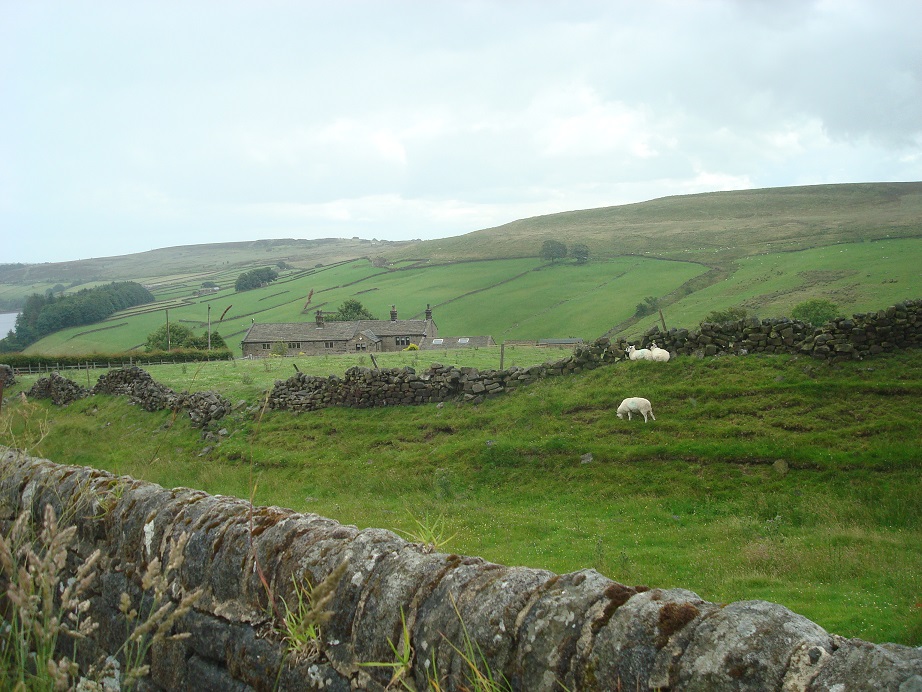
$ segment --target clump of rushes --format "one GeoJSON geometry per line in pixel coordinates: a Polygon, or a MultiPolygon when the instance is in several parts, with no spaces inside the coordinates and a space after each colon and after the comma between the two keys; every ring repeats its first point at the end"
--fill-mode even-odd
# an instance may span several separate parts
{"type": "Polygon", "coordinates": [[[427,516],[420,518],[408,510],[409,515],[417,527],[408,531],[396,530],[412,543],[419,544],[427,554],[441,549],[449,543],[457,534],[446,536],[444,517],[439,516],[431,520],[427,516]]]}
{"type": "Polygon", "coordinates": [[[282,624],[282,633],[287,644],[288,654],[298,658],[313,662],[320,658],[322,642],[322,626],[328,622],[334,613],[326,609],[335,594],[337,586],[348,566],[348,559],[330,573],[325,579],[315,586],[309,584],[302,586],[293,579],[296,602],[291,606],[283,600],[285,612],[282,624]]]}
{"type": "Polygon", "coordinates": [[[401,688],[409,692],[417,692],[410,675],[412,670],[413,650],[409,629],[407,625],[403,609],[401,606],[401,635],[396,645],[389,637],[387,640],[394,656],[394,661],[370,662],[360,663],[359,667],[382,667],[391,669],[393,673],[385,689],[396,689],[401,688]]]}

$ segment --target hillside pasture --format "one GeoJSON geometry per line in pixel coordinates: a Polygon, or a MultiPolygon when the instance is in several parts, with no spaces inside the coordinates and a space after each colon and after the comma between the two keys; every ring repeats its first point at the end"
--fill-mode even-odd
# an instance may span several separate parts
{"type": "MultiPolygon", "coordinates": [[[[50,281],[110,269],[113,280],[133,266],[163,304],[150,307],[161,314],[167,303],[185,325],[204,330],[210,304],[213,317],[233,305],[218,329],[232,343],[254,322],[310,321],[316,308],[333,311],[346,299],[358,299],[376,315],[385,319],[393,303],[401,318],[420,317],[428,303],[443,336],[489,334],[497,340],[572,337],[591,339],[606,333],[635,339],[659,317],[633,319],[635,306],[649,296],[664,298],[667,326],[692,328],[712,310],[744,306],[763,318],[789,315],[795,304],[816,297],[836,302],[845,314],[873,309],[922,295],[922,279],[916,265],[922,250],[922,182],[811,186],[677,196],[637,204],[569,212],[527,219],[453,238],[403,244],[353,240],[300,241],[285,240],[169,248],[122,258],[2,269],[1,281],[50,281]],[[294,266],[269,286],[237,295],[232,284],[241,271],[283,260],[294,266]],[[543,240],[588,244],[590,262],[577,267],[570,258],[547,267],[538,258],[543,240]],[[192,296],[206,277],[222,286],[220,293],[200,298],[192,296]],[[389,270],[372,266],[380,256],[391,262],[389,270]]],[[[137,347],[162,320],[123,314],[113,317],[120,327],[100,331],[68,330],[31,346],[37,354],[109,352],[137,347]]]]}
{"type": "Polygon", "coordinates": [[[294,373],[290,358],[247,363],[174,366],[173,375],[157,369],[155,376],[177,389],[207,385],[250,403],[216,425],[227,432],[212,442],[168,412],[146,413],[119,398],[95,397],[58,410],[40,401],[23,404],[14,395],[29,382],[17,385],[0,421],[4,439],[59,462],[94,466],[175,487],[185,486],[315,513],[360,526],[413,532],[417,519],[444,526],[448,551],[478,555],[495,562],[567,572],[591,566],[621,583],[687,588],[716,603],[756,598],[778,602],[843,636],[922,645],[922,504],[918,403],[922,394],[922,352],[912,351],[834,366],[796,356],[677,358],[667,364],[625,362],[570,377],[549,379],[482,404],[325,410],[299,415],[283,411],[260,412],[259,397],[241,389],[243,373],[250,373],[252,389],[294,373]],[[619,421],[612,412],[622,398],[638,394],[651,399],[657,421],[619,421]]]}
{"type": "Polygon", "coordinates": [[[697,324],[708,312],[733,307],[744,307],[760,317],[789,316],[797,303],[816,298],[824,298],[837,304],[844,315],[877,310],[901,301],[922,296],[922,273],[918,270],[922,257],[922,239],[915,238],[832,245],[808,250],[751,256],[738,261],[735,271],[726,280],[689,295],[665,310],[670,326],[687,326],[697,324]]]}
{"type": "MultiPolygon", "coordinates": [[[[107,329],[108,323],[57,332],[29,348],[28,353],[85,353],[126,351],[144,343],[147,335],[166,322],[164,309],[169,308],[171,319],[199,331],[206,329],[208,304],[211,308],[212,328],[226,338],[242,335],[254,320],[261,322],[313,322],[316,308],[334,312],[345,300],[356,299],[382,320],[388,317],[391,305],[396,305],[401,319],[422,318],[426,305],[430,303],[441,335],[492,335],[496,340],[580,337],[590,341],[630,315],[645,296],[665,294],[708,268],[696,264],[636,258],[577,265],[562,263],[547,265],[536,259],[471,262],[389,271],[372,267],[368,261],[356,261],[313,273],[295,272],[263,288],[239,293],[226,289],[202,298],[189,296],[178,302],[175,296],[165,302],[113,316],[111,322],[128,325],[118,329],[107,329]],[[232,306],[222,322],[217,321],[227,306],[232,306]],[[308,294],[314,289],[311,304],[305,309],[308,294]]],[[[232,349],[238,345],[229,339],[232,349]]]]}
{"type": "MultiPolygon", "coordinates": [[[[200,332],[206,328],[209,303],[213,329],[219,331],[233,349],[253,320],[264,322],[311,322],[316,308],[333,311],[346,299],[357,299],[383,320],[394,303],[401,319],[420,318],[429,303],[442,336],[490,334],[495,340],[579,337],[590,340],[627,321],[620,335],[634,338],[659,320],[657,314],[631,321],[637,304],[648,296],[663,297],[709,269],[701,264],[625,256],[614,260],[594,260],[583,266],[564,261],[548,265],[536,259],[482,261],[447,264],[424,263],[404,270],[381,270],[364,259],[316,269],[285,272],[279,280],[261,289],[236,294],[231,287],[201,298],[191,295],[200,286],[188,287],[180,301],[173,290],[169,301],[116,314],[109,322],[53,333],[27,350],[36,353],[87,353],[126,350],[144,343],[147,335],[165,322],[164,308],[169,307],[170,317],[200,332]],[[232,306],[222,323],[217,321],[228,306],[232,306]],[[312,302],[305,311],[307,296],[313,288],[312,302]]],[[[710,311],[742,306],[763,318],[789,315],[795,304],[813,298],[826,298],[838,304],[843,314],[872,310],[922,294],[922,280],[916,259],[922,256],[922,238],[841,244],[807,250],[756,255],[739,260],[725,280],[694,292],[663,308],[668,327],[695,327],[710,311]]]]}
{"type": "Polygon", "coordinates": [[[435,261],[535,255],[546,239],[587,244],[593,258],[611,258],[627,254],[723,264],[751,255],[805,249],[837,244],[922,235],[922,182],[798,186],[672,196],[634,204],[565,212],[518,220],[493,228],[480,230],[457,237],[425,241],[385,252],[390,259],[427,258],[435,261]]]}

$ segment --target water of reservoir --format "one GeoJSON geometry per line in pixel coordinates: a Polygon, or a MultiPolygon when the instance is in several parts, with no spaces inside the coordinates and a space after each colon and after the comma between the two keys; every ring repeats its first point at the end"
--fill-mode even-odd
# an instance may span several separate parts
{"type": "Polygon", "coordinates": [[[0,338],[5,338],[10,330],[14,330],[16,319],[19,314],[14,312],[12,313],[0,313],[0,338]]]}

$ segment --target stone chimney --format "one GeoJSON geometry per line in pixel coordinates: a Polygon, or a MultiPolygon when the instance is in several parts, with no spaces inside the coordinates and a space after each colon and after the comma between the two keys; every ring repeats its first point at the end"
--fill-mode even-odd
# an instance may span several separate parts
{"type": "Polygon", "coordinates": [[[396,322],[398,318],[398,314],[395,305],[392,305],[391,308],[390,314],[390,318],[392,322],[396,322]]]}
{"type": "Polygon", "coordinates": [[[431,307],[428,303],[425,312],[425,318],[428,322],[432,320],[432,312],[431,307]]]}
{"type": "Polygon", "coordinates": [[[316,328],[320,329],[324,328],[324,324],[323,311],[319,308],[315,313],[316,328]]]}

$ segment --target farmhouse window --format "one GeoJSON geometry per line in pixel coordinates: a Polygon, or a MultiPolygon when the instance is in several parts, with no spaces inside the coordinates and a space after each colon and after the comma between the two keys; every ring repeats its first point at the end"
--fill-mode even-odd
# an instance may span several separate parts
{"type": "Polygon", "coordinates": [[[443,344],[444,339],[440,338],[436,338],[432,340],[432,344],[435,345],[439,345],[443,344]]]}
{"type": "Polygon", "coordinates": [[[333,349],[334,347],[334,341],[325,341],[325,348],[329,349],[333,349]]]}
{"type": "Polygon", "coordinates": [[[469,338],[465,337],[464,337],[458,339],[458,343],[460,344],[464,344],[469,343],[469,338]]]}
{"type": "Polygon", "coordinates": [[[271,349],[271,344],[269,343],[263,343],[262,342],[261,347],[263,350],[267,350],[271,349]]]}
{"type": "Polygon", "coordinates": [[[409,346],[411,342],[411,337],[407,336],[397,336],[396,339],[396,346],[409,346]]]}
{"type": "Polygon", "coordinates": [[[300,349],[301,347],[301,342],[288,342],[288,344],[287,345],[289,349],[300,349]]]}
{"type": "Polygon", "coordinates": [[[358,351],[366,351],[367,349],[367,344],[363,343],[356,343],[355,346],[355,350],[358,351]]]}

